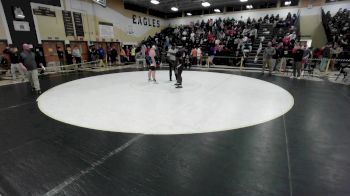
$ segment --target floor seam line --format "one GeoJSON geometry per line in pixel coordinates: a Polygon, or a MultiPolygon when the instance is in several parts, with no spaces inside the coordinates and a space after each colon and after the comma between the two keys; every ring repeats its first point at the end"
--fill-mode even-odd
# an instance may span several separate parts
{"type": "Polygon", "coordinates": [[[129,140],[129,141],[125,143],[121,146],[108,153],[105,156],[98,160],[94,162],[87,168],[68,178],[58,185],[44,194],[42,195],[45,196],[50,196],[58,194],[59,192],[69,185],[78,180],[83,176],[95,170],[95,168],[103,164],[104,163],[113,156],[121,152],[130,146],[135,142],[144,136],[145,135],[139,135],[135,137],[129,140]]]}
{"type": "Polygon", "coordinates": [[[291,167],[290,158],[289,145],[287,131],[285,119],[285,115],[283,115],[283,123],[285,136],[286,148],[287,163],[288,169],[289,186],[290,192],[290,196],[293,196],[293,189],[292,182],[291,167]]]}
{"type": "Polygon", "coordinates": [[[29,105],[37,102],[35,101],[31,102],[28,102],[21,104],[10,106],[2,108],[0,108],[0,112],[3,111],[15,108],[21,107],[27,105],[29,105]]]}

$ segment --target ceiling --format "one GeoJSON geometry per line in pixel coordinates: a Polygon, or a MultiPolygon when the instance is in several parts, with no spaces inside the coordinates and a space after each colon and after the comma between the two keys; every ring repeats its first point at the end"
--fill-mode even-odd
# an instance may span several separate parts
{"type": "Polygon", "coordinates": [[[248,2],[242,3],[238,0],[206,0],[212,5],[208,8],[204,8],[201,4],[204,0],[157,0],[161,3],[157,5],[150,3],[150,0],[124,0],[125,1],[123,2],[130,3],[143,7],[148,8],[167,13],[172,12],[170,9],[171,7],[175,6],[179,8],[179,11],[187,11],[192,10],[220,8],[231,5],[251,4],[257,2],[267,2],[272,0],[248,0],[248,2]]]}

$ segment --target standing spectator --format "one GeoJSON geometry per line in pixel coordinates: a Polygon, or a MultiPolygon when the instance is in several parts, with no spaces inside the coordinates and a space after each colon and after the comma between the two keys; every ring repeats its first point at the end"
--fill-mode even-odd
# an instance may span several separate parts
{"type": "Polygon", "coordinates": [[[331,56],[331,44],[329,43],[324,47],[323,51],[322,58],[320,66],[320,71],[325,71],[327,64],[328,64],[328,60],[331,56]]]}
{"type": "MultiPolygon", "coordinates": [[[[181,59],[177,65],[176,68],[175,73],[176,71],[177,79],[176,88],[182,88],[182,73],[184,65],[185,58],[181,58],[181,59]]],[[[181,52],[184,54],[184,51],[181,52]]]]}
{"type": "Polygon", "coordinates": [[[207,65],[209,69],[210,65],[214,65],[213,60],[215,56],[215,51],[216,53],[215,48],[213,45],[209,48],[208,55],[207,65]]]}
{"type": "MultiPolygon", "coordinates": [[[[281,48],[280,46],[279,52],[281,61],[280,62],[280,66],[279,70],[280,72],[284,72],[286,68],[287,60],[289,52],[288,47],[288,46],[282,46],[281,48]]],[[[283,43],[281,44],[283,45],[283,43]]]]}
{"type": "MultiPolygon", "coordinates": [[[[170,44],[170,41],[168,35],[167,37],[166,35],[164,44],[165,48],[168,48],[170,44]]],[[[143,46],[144,46],[144,45],[143,44],[143,46]]]]}
{"type": "Polygon", "coordinates": [[[132,46],[131,53],[131,60],[129,61],[133,62],[136,62],[135,55],[136,57],[136,47],[132,46]]]}
{"type": "Polygon", "coordinates": [[[126,54],[124,49],[123,48],[122,46],[120,50],[120,55],[121,63],[125,63],[127,60],[126,54]]]}
{"type": "Polygon", "coordinates": [[[107,45],[106,51],[106,55],[105,59],[106,61],[106,65],[111,65],[111,60],[110,62],[111,58],[110,59],[112,47],[111,45],[107,45]]]}
{"type": "Polygon", "coordinates": [[[268,46],[265,49],[263,55],[263,59],[262,74],[264,74],[265,66],[267,66],[269,70],[269,75],[272,75],[272,56],[275,55],[276,51],[275,48],[272,47],[272,43],[270,42],[268,42],[268,46]]]}
{"type": "Polygon", "coordinates": [[[143,58],[147,57],[146,56],[146,52],[147,48],[145,44],[144,43],[141,47],[141,53],[143,58]]]}
{"type": "Polygon", "coordinates": [[[96,61],[97,51],[96,53],[95,45],[93,45],[89,47],[89,52],[88,53],[89,59],[88,60],[89,62],[94,61],[96,61]]]}
{"type": "Polygon", "coordinates": [[[105,55],[105,51],[103,47],[101,46],[103,45],[99,45],[99,47],[97,51],[98,56],[99,60],[99,66],[101,67],[105,65],[104,63],[105,55]]]}
{"type": "Polygon", "coordinates": [[[300,45],[301,44],[297,43],[293,51],[294,55],[293,54],[294,59],[293,68],[293,76],[290,77],[292,78],[297,77],[297,79],[300,79],[301,73],[302,64],[303,56],[304,52],[300,46],[300,45]]]}
{"type": "MultiPolygon", "coordinates": [[[[32,52],[35,52],[35,58],[37,65],[44,66],[46,66],[46,62],[45,57],[43,51],[44,50],[40,47],[37,47],[34,49],[33,45],[29,44],[31,45],[29,45],[32,52]]],[[[43,72],[44,71],[40,72],[43,73],[43,72]]]]}
{"type": "Polygon", "coordinates": [[[33,90],[35,90],[38,95],[42,94],[41,93],[40,85],[38,77],[38,68],[35,59],[35,53],[34,53],[30,50],[30,46],[27,44],[23,44],[23,51],[20,55],[20,59],[21,63],[25,66],[28,71],[28,78],[33,90]]]}
{"type": "Polygon", "coordinates": [[[130,62],[130,50],[128,46],[125,47],[125,51],[126,57],[128,62],[130,62]]]}
{"type": "MultiPolygon", "coordinates": [[[[175,71],[175,69],[177,65],[176,62],[176,53],[178,52],[175,45],[172,45],[170,49],[168,50],[169,64],[169,80],[172,81],[172,69],[174,69],[174,73],[175,71]]],[[[176,73],[175,72],[175,77],[176,77],[176,73]]]]}
{"type": "Polygon", "coordinates": [[[193,47],[191,51],[191,64],[193,65],[197,65],[197,51],[196,47],[193,47]]]}
{"type": "Polygon", "coordinates": [[[156,55],[156,47],[157,46],[153,45],[149,52],[149,57],[151,61],[148,63],[150,64],[149,67],[148,77],[149,81],[153,81],[154,83],[158,82],[156,80],[156,59],[155,61],[156,55]]]}
{"type": "Polygon", "coordinates": [[[60,65],[60,66],[64,66],[65,65],[64,60],[64,53],[61,47],[58,46],[57,49],[57,54],[59,59],[60,65]]]}
{"type": "Polygon", "coordinates": [[[75,62],[76,64],[80,64],[82,63],[81,52],[79,48],[78,49],[78,45],[75,45],[73,50],[72,53],[73,58],[74,56],[75,62]]]}
{"type": "Polygon", "coordinates": [[[202,51],[200,47],[198,47],[197,50],[197,64],[198,66],[202,66],[202,51]]]}
{"type": "Polygon", "coordinates": [[[301,71],[302,69],[301,74],[302,77],[304,75],[304,71],[306,67],[306,66],[308,63],[308,59],[312,56],[311,49],[306,46],[308,45],[305,45],[303,52],[302,66],[301,71]]]}
{"type": "Polygon", "coordinates": [[[151,48],[148,46],[147,47],[145,51],[145,55],[146,57],[149,56],[149,52],[151,48]]]}
{"type": "Polygon", "coordinates": [[[17,71],[21,74],[21,78],[23,82],[25,79],[25,68],[23,66],[20,62],[20,54],[17,48],[17,47],[8,48],[8,46],[4,51],[4,53],[9,55],[11,64],[11,69],[12,79],[15,80],[17,79],[16,75],[16,71],[17,71]]]}
{"type": "Polygon", "coordinates": [[[68,65],[74,64],[73,63],[73,59],[71,46],[70,48],[69,44],[66,48],[66,60],[68,65]]]}
{"type": "Polygon", "coordinates": [[[338,57],[341,52],[343,52],[342,46],[341,48],[337,43],[335,43],[333,48],[331,48],[331,56],[332,58],[330,64],[330,70],[333,71],[335,67],[335,61],[338,57]]]}
{"type": "Polygon", "coordinates": [[[118,53],[116,49],[116,47],[117,46],[113,45],[110,53],[110,60],[112,65],[114,65],[117,59],[118,53]]]}
{"type": "Polygon", "coordinates": [[[277,63],[277,59],[279,58],[279,53],[277,51],[277,46],[276,46],[272,48],[275,48],[275,54],[273,55],[272,56],[271,62],[272,70],[275,71],[277,63]]]}

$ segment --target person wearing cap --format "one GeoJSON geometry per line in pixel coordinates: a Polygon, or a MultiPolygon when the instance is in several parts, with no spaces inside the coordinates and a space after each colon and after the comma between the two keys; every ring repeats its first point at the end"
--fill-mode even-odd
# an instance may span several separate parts
{"type": "Polygon", "coordinates": [[[25,66],[28,71],[28,79],[32,87],[33,91],[37,91],[36,92],[39,96],[41,93],[40,85],[38,77],[38,68],[37,64],[35,60],[35,53],[31,51],[31,49],[30,45],[26,44],[23,44],[23,50],[20,55],[20,62],[25,66]]]}
{"type": "Polygon", "coordinates": [[[276,54],[276,51],[274,47],[272,47],[272,43],[270,42],[268,42],[268,46],[265,49],[263,55],[263,59],[262,74],[264,74],[265,66],[267,66],[269,70],[269,75],[273,74],[272,73],[272,56],[276,54]]]}

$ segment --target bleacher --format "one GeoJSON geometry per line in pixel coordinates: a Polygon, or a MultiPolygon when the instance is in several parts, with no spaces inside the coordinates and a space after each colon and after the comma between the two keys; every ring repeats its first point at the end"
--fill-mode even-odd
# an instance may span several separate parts
{"type": "Polygon", "coordinates": [[[237,20],[233,18],[229,18],[204,21],[197,21],[187,25],[183,25],[175,27],[169,27],[153,37],[149,37],[141,43],[149,46],[153,45],[157,45],[160,50],[166,50],[167,46],[164,38],[168,37],[171,44],[175,44],[178,46],[184,46],[189,53],[193,46],[202,48],[203,54],[207,53],[208,50],[211,45],[221,46],[215,55],[214,64],[223,65],[239,65],[243,55],[244,59],[244,66],[249,67],[262,67],[262,52],[258,56],[258,60],[254,61],[261,39],[262,41],[263,49],[269,41],[272,41],[274,35],[280,40],[288,34],[295,33],[298,37],[300,34],[297,25],[299,22],[299,14],[289,14],[284,20],[278,16],[271,16],[267,15],[263,18],[255,19],[248,18],[247,21],[237,20]],[[250,39],[249,32],[255,28],[257,29],[257,37],[254,39],[250,39]],[[192,32],[196,35],[192,41],[191,36],[192,32]],[[246,36],[248,37],[247,41],[242,41],[246,36]],[[210,33],[215,40],[211,40],[210,33]]]}

